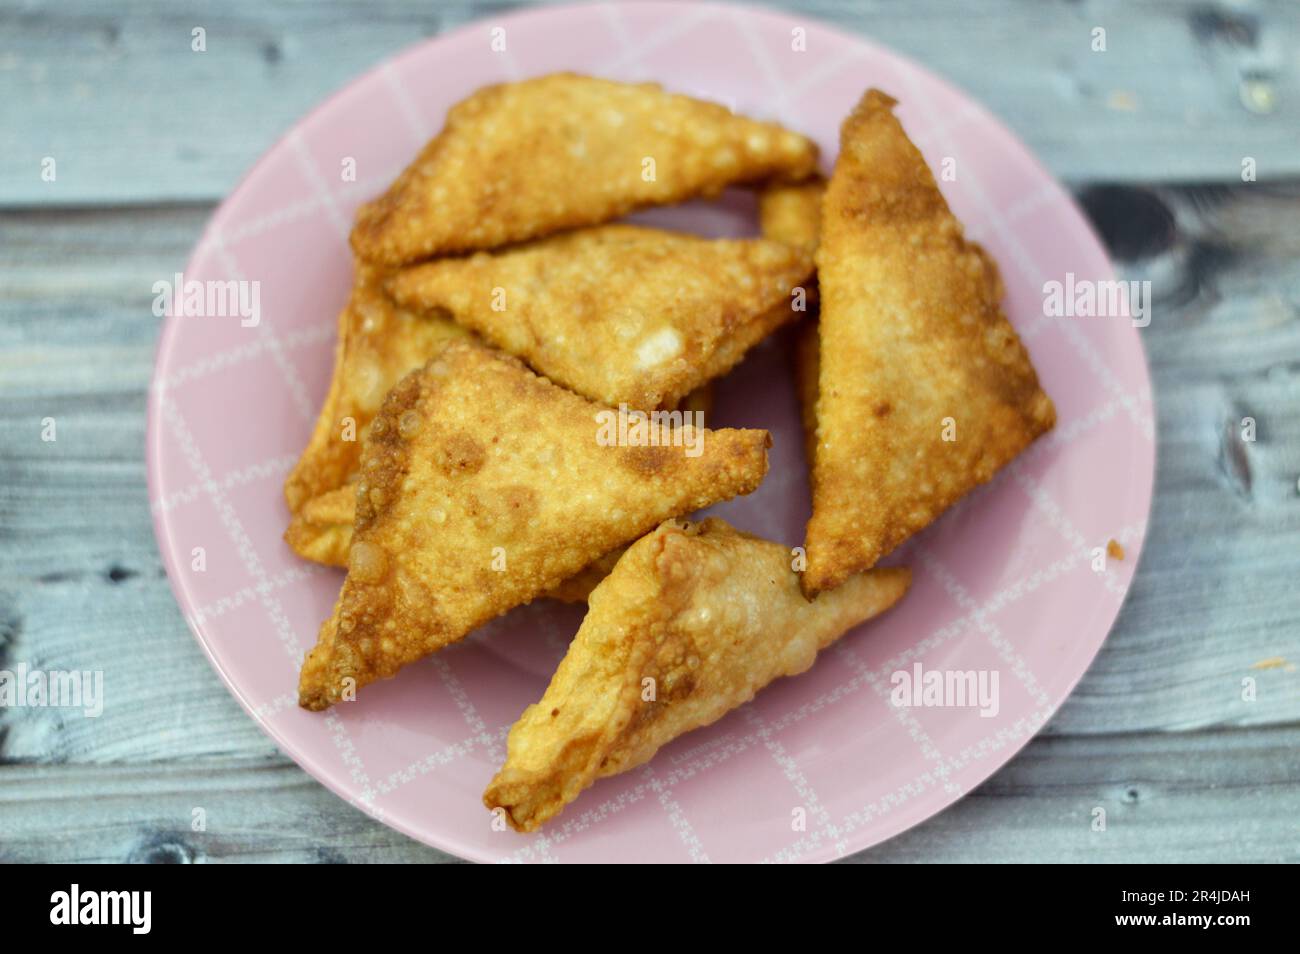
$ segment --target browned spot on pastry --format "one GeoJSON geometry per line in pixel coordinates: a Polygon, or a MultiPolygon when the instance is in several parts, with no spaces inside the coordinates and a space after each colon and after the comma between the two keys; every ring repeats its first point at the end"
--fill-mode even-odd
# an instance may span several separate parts
{"type": "Polygon", "coordinates": [[[635,447],[624,448],[619,456],[620,464],[634,473],[646,476],[653,476],[669,468],[672,456],[684,454],[684,449],[668,446],[635,447]]]}
{"type": "Polygon", "coordinates": [[[445,437],[438,450],[438,464],[443,471],[450,475],[460,474],[465,475],[475,474],[481,469],[486,458],[486,451],[482,444],[468,433],[462,432],[453,432],[445,437]]]}
{"type": "Polygon", "coordinates": [[[509,524],[515,532],[523,529],[539,513],[540,505],[537,493],[533,488],[523,485],[511,485],[500,490],[500,498],[509,524]]]}

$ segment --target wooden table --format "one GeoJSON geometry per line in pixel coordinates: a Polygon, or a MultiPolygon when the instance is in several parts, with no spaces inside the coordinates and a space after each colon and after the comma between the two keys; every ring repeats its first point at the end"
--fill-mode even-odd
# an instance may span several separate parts
{"type": "MultiPolygon", "coordinates": [[[[1154,281],[1155,317],[1143,332],[1157,391],[1159,463],[1147,551],[1119,622],[1085,679],[1043,733],[998,774],[947,812],[853,861],[1300,861],[1300,155],[1300,7],[1290,0],[1233,3],[1111,0],[1085,2],[812,0],[789,6],[871,36],[947,75],[997,112],[1080,197],[1127,277],[1154,281]],[[1096,806],[1107,809],[1107,832],[1089,828],[1096,806]],[[1255,418],[1258,439],[1242,441],[1242,418],[1255,418]],[[1254,158],[1258,181],[1242,182],[1243,158],[1254,158]],[[1092,51],[1093,28],[1106,29],[1107,51],[1092,51]],[[1254,679],[1255,701],[1243,701],[1243,679],[1254,679]]],[[[41,6],[0,0],[0,665],[95,670],[112,658],[111,704],[99,720],[45,708],[0,710],[0,860],[293,861],[449,860],[346,806],[281,755],[226,692],[186,629],[168,586],[153,537],[143,461],[144,410],[159,322],[150,312],[151,283],[180,269],[213,207],[272,140],[326,94],[399,47],[505,6],[480,0],[338,0],[317,4],[243,0],[189,5],[160,0],[104,5],[78,0],[41,6]],[[39,439],[44,417],[58,420],[58,442],[39,439]],[[191,52],[192,29],[206,29],[207,53],[191,52]],[[56,182],[41,179],[44,156],[57,158],[56,182]],[[202,807],[208,831],[191,832],[192,810],[202,807]]]]}

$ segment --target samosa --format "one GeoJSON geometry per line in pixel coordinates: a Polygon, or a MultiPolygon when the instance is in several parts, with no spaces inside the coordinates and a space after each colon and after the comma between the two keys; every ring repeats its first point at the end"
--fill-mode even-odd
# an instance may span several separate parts
{"type": "Polygon", "coordinates": [[[357,513],[347,575],[336,606],[304,663],[300,681],[300,705],[310,709],[325,709],[364,684],[392,675],[403,666],[455,642],[486,621],[553,588],[614,549],[639,537],[662,521],[756,489],[765,474],[770,436],[766,431],[659,426],[635,446],[606,440],[606,418],[613,413],[535,375],[515,359],[472,342],[449,341],[427,365],[405,377],[392,391],[370,426],[357,486],[357,513]]]}
{"type": "Polygon", "coordinates": [[[728,185],[780,178],[800,180],[815,170],[818,149],[810,139],[775,124],[735,115],[724,106],[669,92],[652,83],[626,83],[568,73],[561,73],[482,88],[450,109],[443,129],[383,195],[361,209],[350,241],[361,258],[388,265],[400,265],[435,256],[493,248],[565,230],[610,221],[636,209],[717,194],[728,185]]]}
{"type": "Polygon", "coordinates": [[[709,239],[662,229],[616,224],[570,232],[500,251],[438,260],[398,271],[387,285],[392,297],[407,308],[449,312],[455,320],[493,344],[527,362],[536,371],[594,401],[646,411],[672,407],[691,390],[731,369],[752,346],[796,315],[790,304],[812,274],[812,250],[768,239],[709,239]]]}
{"type": "Polygon", "coordinates": [[[503,809],[508,822],[519,831],[534,831],[597,779],[630,770],[650,759],[660,747],[682,734],[711,723],[747,701],[772,680],[810,669],[818,652],[854,626],[885,611],[903,596],[911,579],[907,568],[881,568],[858,576],[812,603],[803,598],[787,547],[744,534],[715,517],[694,525],[671,519],[631,546],[589,598],[589,611],[540,701],[528,707],[508,735],[506,761],[486,790],[484,801],[489,809],[503,809]]]}
{"type": "Polygon", "coordinates": [[[816,258],[820,296],[817,438],[812,463],[813,512],[806,532],[807,569],[801,581],[809,597],[843,584],[928,524],[965,493],[985,481],[1055,423],[1055,412],[1019,339],[999,307],[996,271],[981,249],[965,239],[922,156],[893,114],[894,99],[871,89],[842,125],[841,150],[824,197],[816,258]]]}

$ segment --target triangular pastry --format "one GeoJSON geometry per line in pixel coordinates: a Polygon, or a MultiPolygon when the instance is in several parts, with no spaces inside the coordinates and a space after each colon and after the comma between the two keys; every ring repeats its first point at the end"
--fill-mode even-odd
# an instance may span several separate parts
{"type": "Polygon", "coordinates": [[[1055,422],[1055,412],[1018,337],[998,306],[998,282],[982,249],[965,240],[922,157],[891,112],[895,100],[872,89],[842,125],[841,148],[823,203],[817,259],[820,296],[820,368],[816,415],[818,431],[812,466],[813,512],[806,533],[807,569],[801,581],[808,596],[836,587],[924,527],[970,489],[987,480],[1055,422]]]}
{"type": "Polygon", "coordinates": [[[455,320],[553,380],[590,399],[615,407],[621,404],[644,410],[673,406],[691,390],[731,369],[748,349],[798,313],[791,310],[792,292],[805,286],[812,272],[812,250],[766,239],[707,239],[662,229],[616,224],[575,231],[500,251],[439,260],[400,270],[387,286],[396,301],[412,309],[448,310],[455,320]]]}
{"type": "MultiPolygon", "coordinates": [[[[309,500],[293,513],[284,536],[291,549],[301,557],[325,565],[343,567],[347,565],[356,513],[356,488],[353,482],[323,493],[309,500]]],[[[584,602],[588,593],[608,571],[621,548],[615,554],[607,555],[545,595],[566,602],[584,602]]],[[[706,384],[688,394],[679,405],[680,410],[691,416],[682,419],[702,425],[711,411],[713,398],[711,385],[706,384]]],[[[399,336],[410,333],[410,325],[401,321],[388,328],[390,335],[399,336]]],[[[414,350],[400,343],[390,343],[389,347],[405,351],[414,350]]],[[[426,351],[422,360],[412,365],[408,372],[423,363],[428,356],[426,351]]]]}
{"type": "Polygon", "coordinates": [[[905,593],[911,577],[907,568],[883,568],[860,575],[812,603],[803,598],[788,548],[744,534],[715,518],[694,525],[671,520],[632,545],[590,597],[588,613],[540,701],[527,708],[508,734],[506,761],[488,787],[483,800],[489,809],[503,809],[508,822],[519,831],[534,831],[598,778],[625,772],[647,761],[668,741],[714,721],[751,698],[775,678],[802,673],[812,665],[816,654],[852,627],[885,611],[905,593]]]}
{"type": "Polygon", "coordinates": [[[394,388],[370,427],[357,484],[357,514],[347,576],[337,604],[304,663],[300,681],[300,704],[309,709],[324,709],[366,683],[393,675],[399,668],[459,640],[478,625],[557,586],[615,548],[645,533],[662,521],[756,489],[766,471],[770,434],[761,430],[653,429],[612,421],[617,415],[531,373],[518,360],[473,343],[452,341],[423,368],[411,373],[394,388]]]}
{"type": "Polygon", "coordinates": [[[361,258],[394,266],[438,255],[493,248],[562,230],[609,221],[639,208],[715,194],[728,185],[778,178],[802,179],[814,170],[818,151],[812,140],[773,124],[735,115],[724,106],[669,92],[652,83],[629,84],[564,72],[481,89],[450,109],[443,129],[383,195],[360,210],[352,236],[352,247],[361,258]]]}

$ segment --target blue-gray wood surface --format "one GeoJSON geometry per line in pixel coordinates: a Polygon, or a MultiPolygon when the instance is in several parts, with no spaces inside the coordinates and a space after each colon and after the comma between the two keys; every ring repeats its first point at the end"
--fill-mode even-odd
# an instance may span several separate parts
{"type": "MultiPolygon", "coordinates": [[[[1300,859],[1300,142],[1300,3],[1065,0],[811,0],[786,6],[885,42],[958,82],[1003,118],[1077,194],[1127,277],[1152,279],[1157,301],[1145,341],[1157,392],[1159,464],[1147,549],[1121,618],[1087,676],[1042,734],[987,783],[941,815],[853,861],[1256,861],[1300,859]],[[1093,28],[1107,29],[1107,53],[1091,52],[1093,28]],[[1259,180],[1242,182],[1241,159],[1254,157],[1259,180]],[[1242,418],[1257,420],[1257,441],[1241,440],[1242,418]],[[1107,831],[1090,830],[1096,806],[1107,809],[1107,831]],[[1246,678],[1256,685],[1255,701],[1242,701],[1246,678]]],[[[0,710],[0,861],[448,860],[346,806],[281,755],[225,691],[187,630],[170,592],[152,534],[143,460],[144,406],[159,323],[150,312],[151,283],[180,269],[212,208],[270,143],[315,102],[394,50],[510,4],[392,0],[45,3],[0,0],[0,668],[99,669],[112,657],[114,704],[97,720],[39,708],[0,710]],[[56,445],[39,440],[43,417],[60,421],[56,445]],[[57,185],[41,180],[42,157],[58,157],[57,185]],[[208,53],[190,53],[193,27],[207,29],[208,53]],[[207,810],[207,832],[190,831],[193,808],[207,810]]]]}

